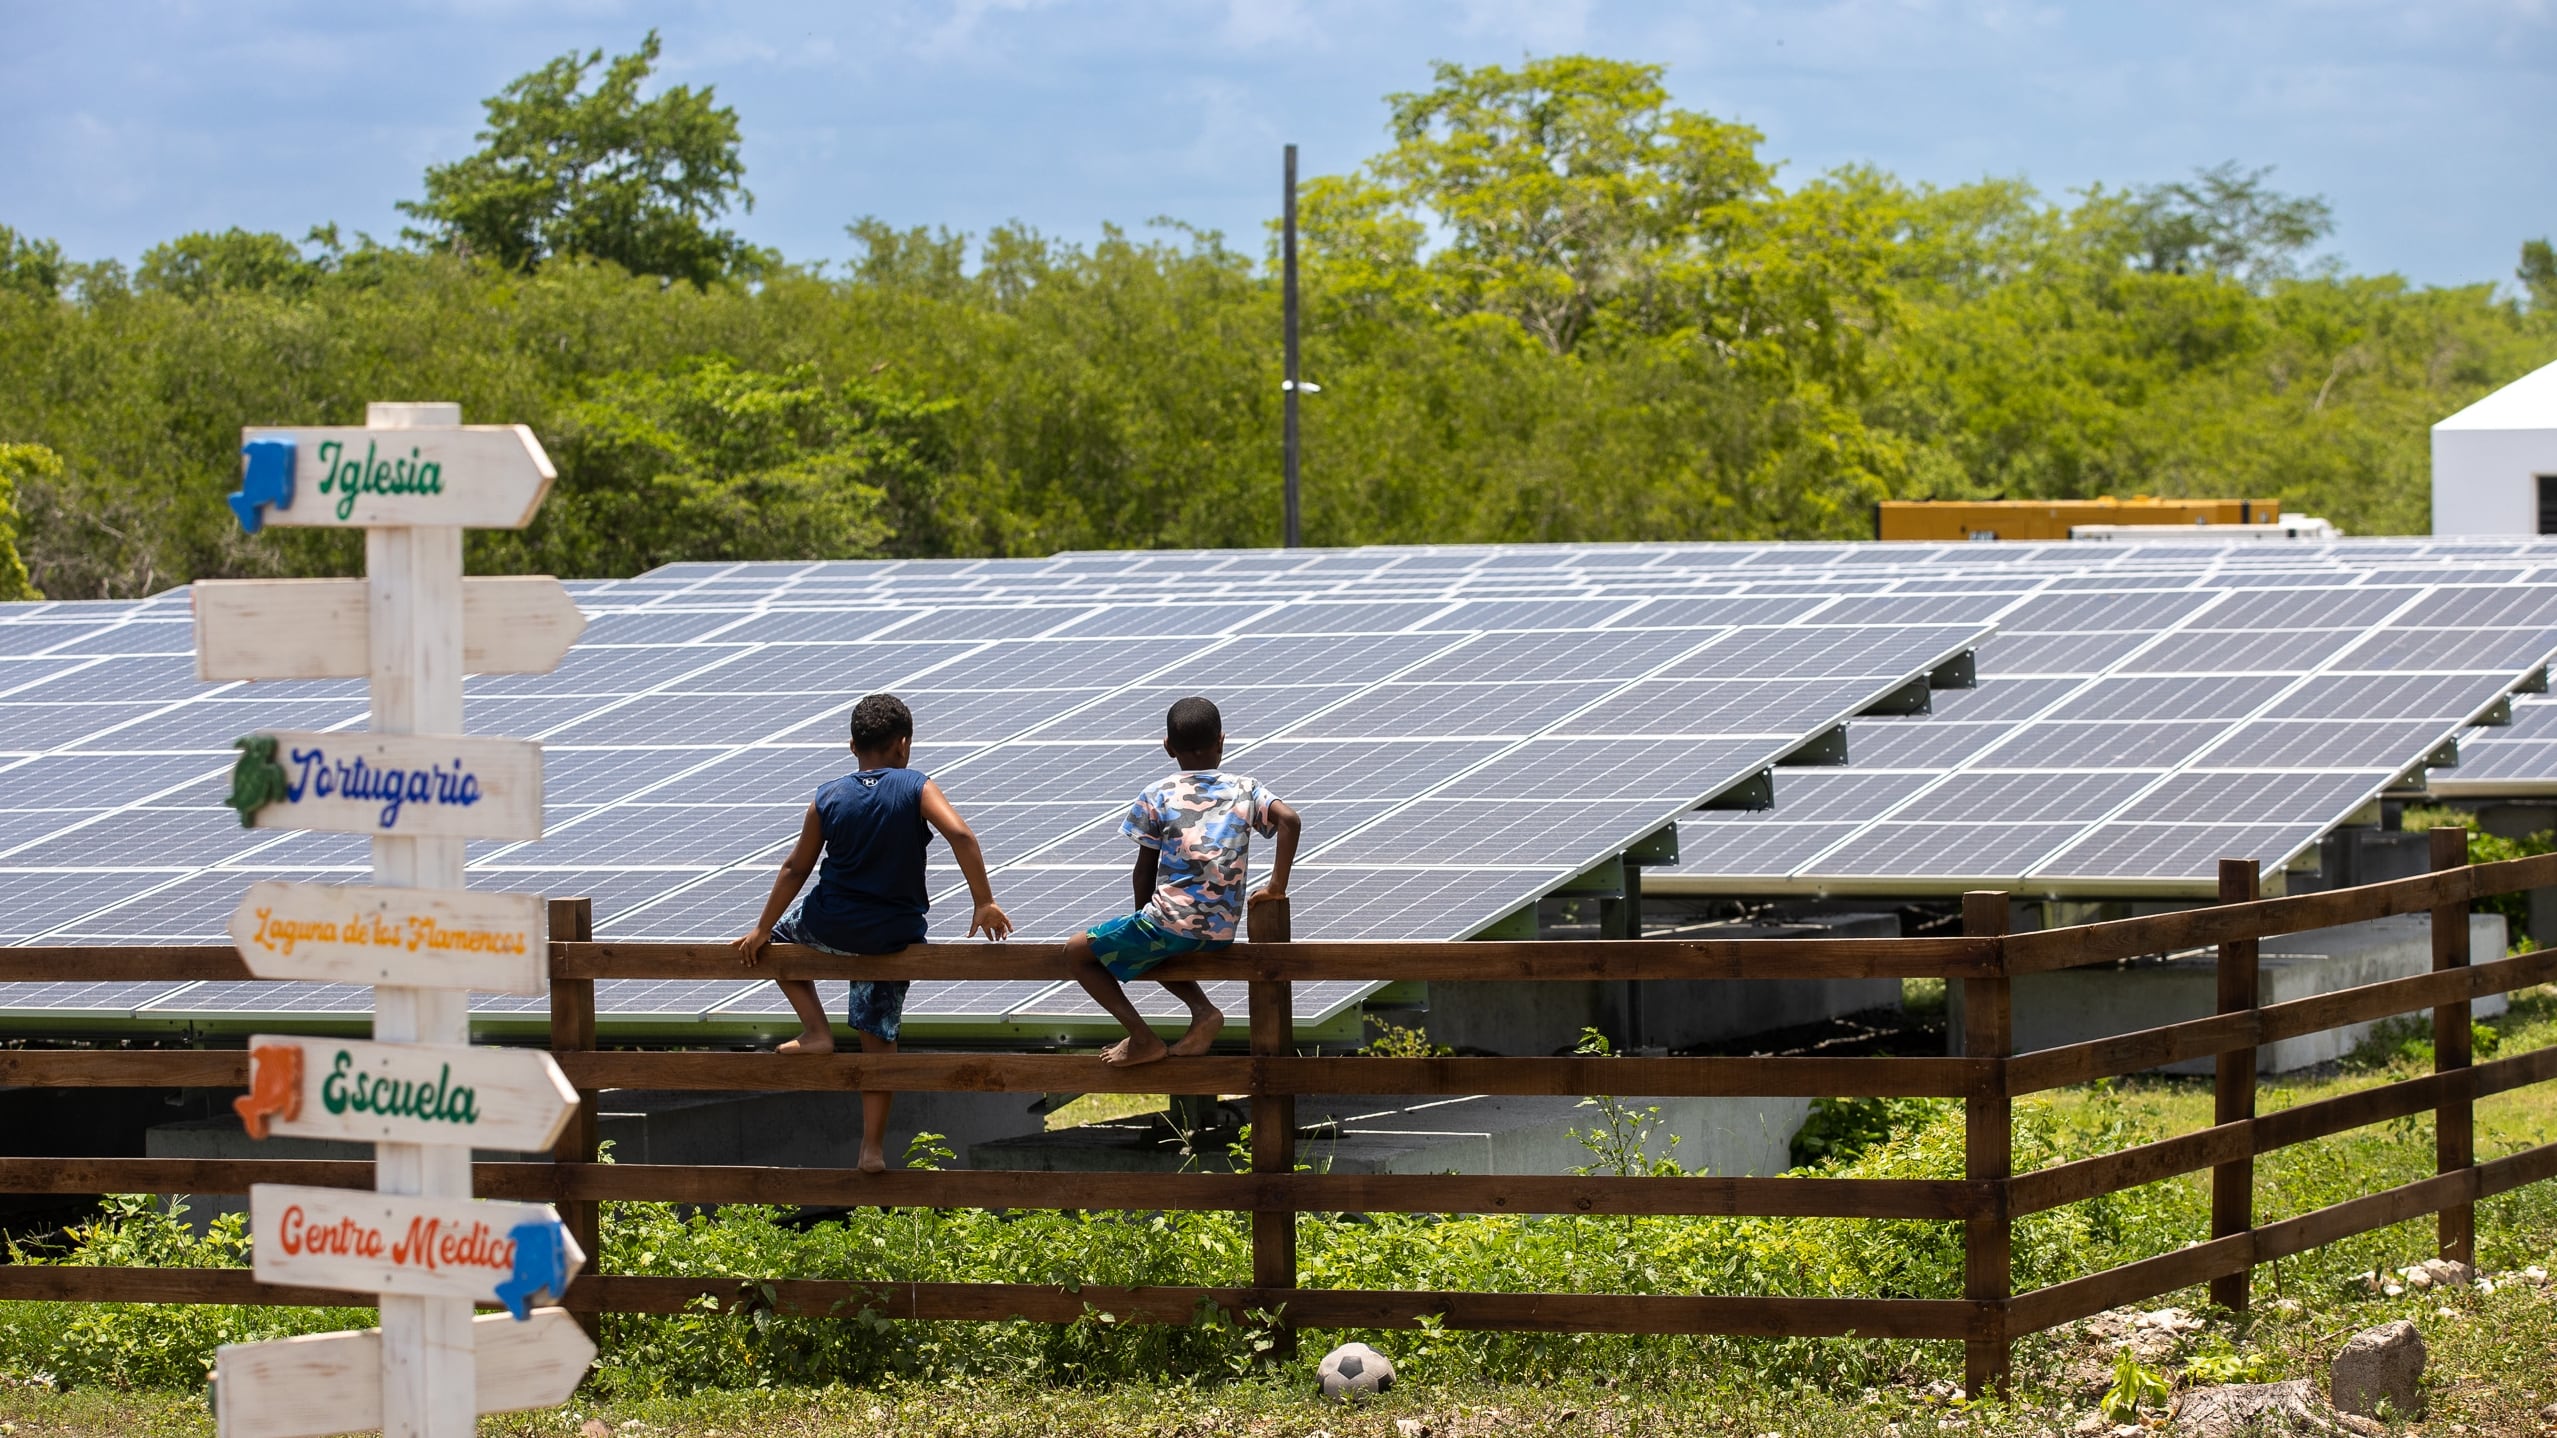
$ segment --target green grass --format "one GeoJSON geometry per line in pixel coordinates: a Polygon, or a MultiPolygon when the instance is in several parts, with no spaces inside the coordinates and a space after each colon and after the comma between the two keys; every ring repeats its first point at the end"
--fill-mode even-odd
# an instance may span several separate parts
{"type": "MultiPolygon", "coordinates": [[[[895,1323],[861,1318],[751,1317],[704,1313],[607,1319],[605,1360],[572,1411],[491,1423],[490,1432],[566,1433],[589,1416],[633,1433],[1199,1433],[1393,1433],[1392,1417],[1421,1418],[1439,1435],[1502,1431],[1835,1433],[1926,1432],[1941,1409],[1914,1396],[1959,1374],[1952,1344],[1406,1332],[1305,1334],[1308,1355],[1349,1336],[1369,1340],[1403,1366],[1406,1387],[1380,1406],[1346,1413],[1316,1406],[1305,1360],[1275,1379],[1255,1367],[1250,1327],[1139,1328],[1096,1312],[1077,1325],[895,1323]]],[[[1884,1221],[1311,1214],[1300,1220],[1301,1269],[1309,1286],[1954,1296],[1960,1291],[1958,1225],[1884,1221]]],[[[1249,1272],[1248,1232],[1240,1216],[868,1211],[800,1230],[779,1210],[739,1208],[704,1217],[653,1204],[610,1208],[607,1267],[616,1272],[1085,1283],[1241,1283],[1249,1272]]],[[[2356,1278],[2433,1252],[2428,1218],[2260,1268],[2252,1320],[2217,1322],[2153,1364],[2174,1378],[2235,1365],[2273,1376],[2321,1376],[2324,1357],[2353,1331],[2401,1315],[2424,1327],[2440,1380],[2432,1417],[2488,1433],[2536,1431],[2535,1408],[2557,1397],[2557,1323],[2547,1289],[2379,1298],[2356,1278]]],[[[0,1419],[24,1433],[205,1432],[193,1386],[213,1342],[364,1321],[362,1312],[0,1304],[0,1419]]],[[[2207,1176],[2188,1175],[2018,1222],[2018,1286],[2036,1287],[2178,1247],[2207,1233],[2207,1176]]],[[[2016,1153],[2026,1170],[2208,1125],[2207,1081],[2143,1080],[2071,1090],[2019,1104],[2016,1153]]],[[[2419,1116],[2267,1155],[2259,1161],[2259,1219],[2277,1219],[2431,1173],[2431,1123],[2419,1116]]],[[[2066,1330],[2020,1343],[2017,1412],[1972,1415],[1973,1432],[2026,1431],[2089,1408],[2113,1352],[2066,1330]]],[[[1901,1102],[1867,1148],[1828,1158],[1822,1172],[1883,1177],[1947,1177],[1961,1168],[1958,1104],[1901,1102]]],[[[2480,1255],[2488,1271],[2557,1264],[2557,1184],[2541,1184],[2480,1206],[2480,1255]]],[[[205,1244],[134,1205],[86,1236],[88,1261],[236,1263],[236,1234],[205,1244]]],[[[2264,1085],[2267,1112],[2428,1069],[2420,1034],[2400,1028],[2371,1043],[2342,1074],[2264,1085]]],[[[2480,1159],[2557,1138],[2557,1084],[2479,1103],[2480,1159]]],[[[2557,992],[2535,990],[2487,1030],[2507,1054],[2557,1042],[2557,992]]],[[[2199,1308],[2199,1291],[2153,1300],[2199,1308]]]]}

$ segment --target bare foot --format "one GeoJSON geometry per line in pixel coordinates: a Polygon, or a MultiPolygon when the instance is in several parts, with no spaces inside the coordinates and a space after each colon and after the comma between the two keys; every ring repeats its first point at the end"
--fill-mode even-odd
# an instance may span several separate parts
{"type": "Polygon", "coordinates": [[[1171,1052],[1158,1038],[1147,1032],[1142,1038],[1132,1036],[1103,1050],[1101,1054],[1102,1061],[1109,1066],[1122,1068],[1142,1065],[1162,1060],[1171,1052]]]}
{"type": "Polygon", "coordinates": [[[884,1174],[887,1170],[887,1164],[883,1154],[876,1150],[863,1150],[859,1156],[856,1164],[861,1172],[872,1174],[884,1174]]]}
{"type": "Polygon", "coordinates": [[[1225,1016],[1219,1011],[1212,1010],[1207,1014],[1197,1017],[1184,1035],[1170,1046],[1168,1051],[1171,1056],[1192,1057],[1206,1055],[1224,1026],[1225,1016]]]}
{"type": "Polygon", "coordinates": [[[820,1031],[804,1031],[798,1037],[777,1045],[775,1052],[781,1054],[825,1055],[833,1053],[836,1048],[832,1033],[820,1031]]]}

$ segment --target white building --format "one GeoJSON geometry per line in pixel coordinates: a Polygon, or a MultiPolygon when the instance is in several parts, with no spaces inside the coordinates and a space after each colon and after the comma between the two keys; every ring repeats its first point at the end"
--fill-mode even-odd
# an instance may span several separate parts
{"type": "Polygon", "coordinates": [[[2488,534],[2557,534],[2557,363],[2528,374],[2436,424],[2432,429],[2432,532],[2437,535],[2488,534]]]}

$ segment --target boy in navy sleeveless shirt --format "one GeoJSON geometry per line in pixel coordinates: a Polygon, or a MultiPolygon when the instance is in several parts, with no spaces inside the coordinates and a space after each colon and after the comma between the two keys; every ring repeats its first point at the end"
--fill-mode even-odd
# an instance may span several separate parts
{"type": "MultiPolygon", "coordinates": [[[[860,769],[822,786],[806,814],[797,844],[781,866],[756,929],[735,943],[746,965],[756,965],[768,943],[778,941],[840,954],[888,954],[924,940],[929,902],[924,857],[934,829],[940,832],[967,881],[974,907],[969,932],[1000,941],[1013,925],[994,900],[979,842],[934,782],[909,767],[914,722],[907,706],[891,694],[873,694],[857,702],[850,717],[851,747],[860,769]],[[813,870],[817,887],[800,896],[813,870]]],[[[848,1019],[866,1053],[894,1053],[908,981],[852,981],[848,1019]]],[[[829,1053],[834,1047],[831,1026],[811,979],[776,980],[803,1025],[802,1034],[778,1047],[784,1053],[829,1053]]],[[[864,1091],[860,1168],[884,1172],[883,1143],[892,1094],[864,1091]]]]}
{"type": "Polygon", "coordinates": [[[1093,999],[1122,1023],[1128,1036],[1102,1053],[1105,1063],[1123,1067],[1207,1053],[1225,1021],[1195,980],[1157,980],[1192,1013],[1189,1029],[1169,1047],[1152,1031],[1121,986],[1178,954],[1219,950],[1232,944],[1244,910],[1249,839],[1255,834],[1275,838],[1276,845],[1266,884],[1256,897],[1283,898],[1301,831],[1300,815],[1256,780],[1220,770],[1225,742],[1220,712],[1210,700],[1192,695],[1174,703],[1167,715],[1165,748],[1181,771],[1148,787],[1131,805],[1121,831],[1139,846],[1132,876],[1136,911],[1093,926],[1069,940],[1064,957],[1070,972],[1093,999]]]}

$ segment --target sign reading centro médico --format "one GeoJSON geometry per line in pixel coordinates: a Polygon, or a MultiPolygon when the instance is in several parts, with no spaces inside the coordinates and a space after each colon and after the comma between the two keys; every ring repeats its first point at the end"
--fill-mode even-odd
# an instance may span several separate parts
{"type": "Polygon", "coordinates": [[[528,1296],[518,1285],[531,1272],[554,1303],[586,1258],[549,1205],[450,1198],[412,1197],[352,1190],[261,1184],[251,1186],[252,1270],[261,1282],[359,1292],[451,1297],[492,1304],[528,1296]],[[521,1246],[539,1239],[560,1249],[537,1264],[518,1259],[521,1246]]]}

